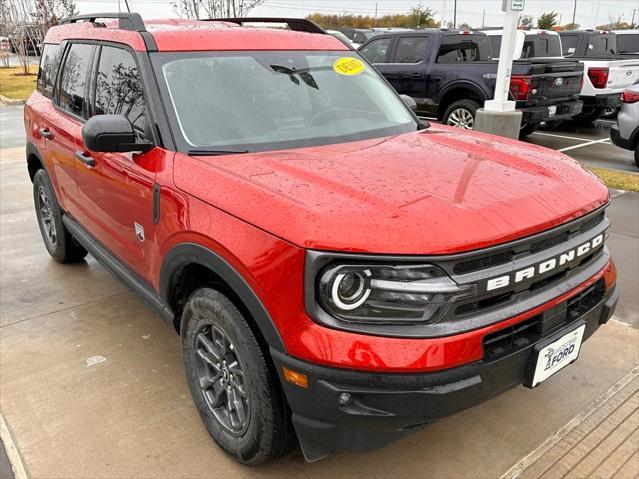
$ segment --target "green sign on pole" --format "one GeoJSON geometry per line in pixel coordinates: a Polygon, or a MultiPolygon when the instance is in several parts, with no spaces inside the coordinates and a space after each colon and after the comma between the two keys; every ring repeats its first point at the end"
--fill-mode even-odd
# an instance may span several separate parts
{"type": "Polygon", "coordinates": [[[522,11],[524,10],[524,6],[525,0],[511,0],[511,10],[516,11],[522,11]]]}

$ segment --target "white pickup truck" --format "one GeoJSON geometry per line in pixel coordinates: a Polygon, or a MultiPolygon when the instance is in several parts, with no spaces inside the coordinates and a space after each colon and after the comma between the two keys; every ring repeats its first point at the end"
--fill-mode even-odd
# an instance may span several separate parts
{"type": "Polygon", "coordinates": [[[619,54],[617,47],[617,34],[610,32],[590,30],[583,31],[567,31],[559,32],[561,39],[563,55],[568,58],[576,59],[584,64],[584,81],[580,95],[580,99],[584,102],[583,111],[576,119],[587,121],[592,121],[600,117],[605,110],[616,108],[620,105],[620,93],[639,79],[639,55],[625,54],[619,54]]]}

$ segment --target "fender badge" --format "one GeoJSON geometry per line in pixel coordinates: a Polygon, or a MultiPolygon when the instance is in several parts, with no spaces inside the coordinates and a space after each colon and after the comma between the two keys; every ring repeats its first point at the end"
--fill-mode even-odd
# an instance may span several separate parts
{"type": "Polygon", "coordinates": [[[135,233],[137,237],[140,241],[144,241],[145,239],[144,233],[144,229],[141,225],[136,222],[134,224],[135,233]]]}

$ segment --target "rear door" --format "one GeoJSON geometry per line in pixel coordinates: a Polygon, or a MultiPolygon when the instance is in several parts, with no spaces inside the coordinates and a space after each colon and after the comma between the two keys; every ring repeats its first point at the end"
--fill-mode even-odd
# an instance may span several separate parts
{"type": "MultiPolygon", "coordinates": [[[[106,247],[143,279],[150,280],[150,255],[154,241],[153,197],[157,160],[153,151],[146,153],[101,153],[88,151],[80,138],[77,148],[77,153],[93,159],[95,166],[88,166],[78,158],[75,162],[77,186],[82,209],[78,214],[81,223],[106,247]]],[[[147,126],[148,113],[142,79],[134,53],[126,48],[112,45],[98,46],[90,91],[91,104],[89,109],[90,115],[113,114],[123,115],[131,122],[139,139],[153,139],[147,126]]]]}

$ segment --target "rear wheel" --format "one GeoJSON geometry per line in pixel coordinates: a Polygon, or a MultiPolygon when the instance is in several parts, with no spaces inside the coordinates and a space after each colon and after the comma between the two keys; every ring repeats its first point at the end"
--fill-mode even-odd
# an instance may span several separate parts
{"type": "Polygon", "coordinates": [[[637,145],[635,147],[634,157],[636,165],[639,169],[639,143],[637,143],[637,145]]]}
{"type": "Polygon", "coordinates": [[[522,123],[521,127],[520,128],[519,139],[524,138],[528,136],[537,130],[539,126],[539,123],[522,123]]]}
{"type": "Polygon", "coordinates": [[[472,130],[474,129],[474,122],[477,109],[481,107],[477,101],[465,99],[453,102],[445,111],[442,120],[447,125],[463,129],[472,130]]]}
{"type": "Polygon", "coordinates": [[[582,122],[591,122],[596,120],[602,116],[604,109],[601,107],[591,107],[583,110],[580,114],[573,116],[574,120],[582,122]]]}
{"type": "Polygon", "coordinates": [[[250,465],[262,464],[281,456],[290,446],[293,438],[289,412],[275,369],[269,359],[266,347],[262,345],[241,313],[225,295],[209,287],[203,287],[192,294],[188,300],[182,316],[182,352],[188,383],[194,403],[207,430],[218,445],[226,452],[242,463],[250,465]]]}
{"type": "Polygon", "coordinates": [[[45,246],[51,257],[62,263],[70,263],[82,260],[87,254],[87,250],[78,243],[68,231],[62,221],[62,211],[57,202],[51,182],[47,173],[43,168],[36,172],[33,182],[33,190],[34,202],[40,230],[45,246]]]}

